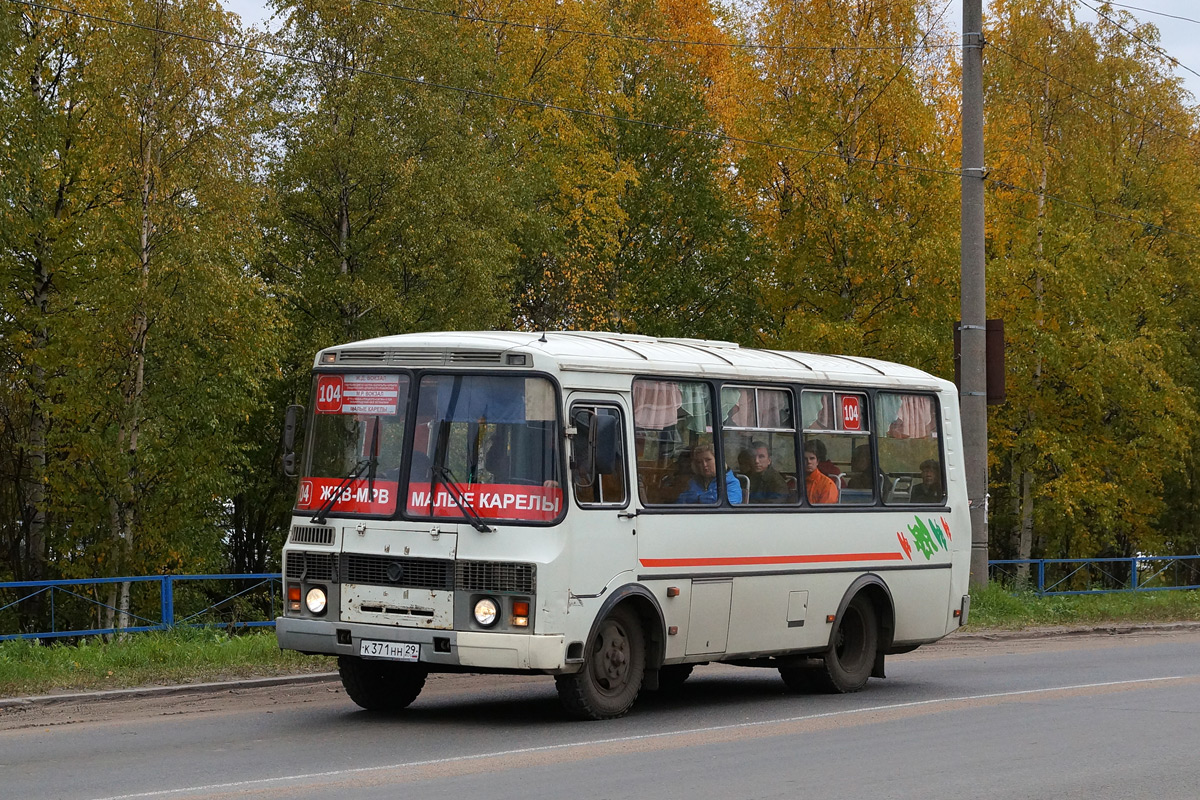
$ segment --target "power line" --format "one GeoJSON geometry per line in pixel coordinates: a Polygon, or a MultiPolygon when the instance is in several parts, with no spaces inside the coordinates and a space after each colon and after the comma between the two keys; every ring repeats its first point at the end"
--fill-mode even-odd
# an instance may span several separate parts
{"type": "Polygon", "coordinates": [[[497,93],[446,84],[346,65],[335,64],[308,57],[278,52],[247,44],[226,42],[214,38],[180,32],[49,5],[31,0],[5,0],[10,3],[79,17],[91,20],[209,44],[220,47],[352,73],[392,80],[416,86],[501,101],[542,110],[550,110],[607,121],[641,126],[648,128],[704,138],[714,141],[734,143],[818,156],[835,157],[846,161],[924,173],[959,177],[959,171],[920,166],[908,163],[834,154],[797,146],[766,142],[732,135],[670,125],[583,109],[579,109],[548,102],[508,96],[497,93]]]}
{"type": "MultiPolygon", "coordinates": [[[[794,51],[852,51],[903,50],[906,45],[885,45],[863,46],[841,45],[824,46],[816,45],[773,45],[727,42],[700,41],[664,38],[646,35],[623,34],[563,28],[550,23],[523,23],[510,20],[489,18],[403,5],[376,0],[360,0],[365,3],[407,12],[425,14],[462,21],[533,30],[537,32],[629,41],[647,44],[659,44],[704,47],[718,47],[732,49],[794,51]]],[[[959,45],[951,43],[924,45],[931,48],[953,48],[959,45]]]]}
{"type": "Polygon", "coordinates": [[[1111,6],[1138,11],[1146,13],[1193,23],[1200,24],[1200,20],[1195,19],[1188,17],[1157,11],[1136,6],[1112,2],[1110,0],[1106,3],[1111,6]]]}
{"type": "MultiPolygon", "coordinates": [[[[826,152],[668,125],[567,107],[544,102],[513,97],[354,67],[338,65],[307,57],[277,52],[247,44],[226,42],[215,38],[179,32],[134,22],[120,20],[70,9],[65,9],[29,0],[5,0],[10,3],[110,24],[213,45],[218,47],[308,64],[312,66],[343,70],[347,72],[397,81],[412,85],[498,100],[543,110],[555,110],[571,114],[646,127],[716,140],[813,155],[834,156],[826,152]]],[[[985,178],[987,182],[998,187],[1035,196],[1085,210],[1114,219],[1193,239],[1200,237],[1134,218],[1115,214],[1049,194],[1028,189],[995,179],[985,178]]],[[[835,156],[847,161],[924,173],[960,178],[961,171],[917,166],[901,162],[885,161],[850,156],[835,156]]]]}
{"type": "Polygon", "coordinates": [[[1047,76],[1056,81],[1078,92],[1102,103],[1141,122],[1158,128],[1164,132],[1195,144],[1200,144],[1196,139],[1167,127],[1161,123],[1138,114],[1113,103],[1101,96],[1092,93],[1071,82],[1008,51],[989,40],[989,47],[999,52],[1009,58],[1047,76]]]}
{"type": "MultiPolygon", "coordinates": [[[[860,112],[856,115],[826,144],[820,148],[820,152],[824,153],[841,139],[867,112],[873,105],[888,89],[911,64],[911,61],[905,60],[883,86],[867,103],[860,112]]],[[[917,47],[920,48],[938,26],[946,12],[955,0],[948,0],[937,18],[930,26],[917,47]]],[[[802,165],[801,170],[807,168],[818,156],[814,155],[802,165]]],[[[913,58],[917,52],[914,50],[913,58]]]]}
{"type": "Polygon", "coordinates": [[[1112,219],[1135,224],[1141,227],[1176,235],[1190,239],[1200,240],[1200,236],[1168,228],[1164,226],[1131,217],[1113,213],[1094,207],[1046,193],[1021,187],[1001,180],[985,177],[986,182],[996,187],[1037,197],[1041,197],[1047,200],[1080,209],[1112,219]]]}
{"type": "Polygon", "coordinates": [[[1157,52],[1169,60],[1172,64],[1200,77],[1200,73],[1184,64],[1164,49],[1145,40],[1113,18],[1099,9],[1090,5],[1082,0],[1075,0],[1081,5],[1091,10],[1099,16],[1104,18],[1129,35],[1135,40],[1157,52]]]}

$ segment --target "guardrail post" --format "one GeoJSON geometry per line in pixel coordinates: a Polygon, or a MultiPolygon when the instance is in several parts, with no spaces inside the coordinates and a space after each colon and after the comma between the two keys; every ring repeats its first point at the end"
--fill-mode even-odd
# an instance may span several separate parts
{"type": "Polygon", "coordinates": [[[1138,590],[1138,557],[1133,557],[1130,561],[1131,572],[1130,581],[1130,590],[1138,590]]]}
{"type": "Polygon", "coordinates": [[[165,630],[174,627],[173,588],[173,576],[167,575],[162,577],[160,586],[161,596],[161,606],[162,624],[165,630]]]}
{"type": "Polygon", "coordinates": [[[1045,592],[1045,559],[1040,559],[1037,563],[1038,568],[1037,587],[1037,592],[1038,596],[1044,596],[1045,592]]]}

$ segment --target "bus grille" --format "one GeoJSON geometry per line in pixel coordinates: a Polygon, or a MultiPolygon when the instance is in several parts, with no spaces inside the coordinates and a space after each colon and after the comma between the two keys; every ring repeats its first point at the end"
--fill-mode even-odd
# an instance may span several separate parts
{"type": "Polygon", "coordinates": [[[291,530],[290,539],[292,543],[302,544],[333,545],[335,533],[333,527],[296,525],[291,530]]]}
{"type": "Polygon", "coordinates": [[[311,581],[333,581],[335,577],[335,560],[332,554],[323,553],[291,552],[286,555],[286,577],[292,579],[305,579],[311,581]]]}
{"type": "Polygon", "coordinates": [[[458,561],[456,565],[456,573],[455,586],[457,590],[492,592],[512,592],[526,594],[533,594],[536,574],[534,565],[517,563],[458,561]]]}
{"type": "Polygon", "coordinates": [[[343,582],[350,583],[383,586],[400,586],[424,589],[450,591],[454,589],[454,561],[442,559],[398,558],[348,554],[343,556],[343,582]]]}

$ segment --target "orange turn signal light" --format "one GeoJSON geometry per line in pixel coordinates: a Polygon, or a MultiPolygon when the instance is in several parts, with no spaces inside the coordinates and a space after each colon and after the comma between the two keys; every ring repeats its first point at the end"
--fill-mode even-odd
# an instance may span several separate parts
{"type": "Polygon", "coordinates": [[[513,612],[514,616],[529,617],[529,601],[514,601],[513,606],[513,612]]]}
{"type": "Polygon", "coordinates": [[[291,602],[299,602],[301,599],[301,588],[297,585],[288,585],[288,600],[291,602]]]}

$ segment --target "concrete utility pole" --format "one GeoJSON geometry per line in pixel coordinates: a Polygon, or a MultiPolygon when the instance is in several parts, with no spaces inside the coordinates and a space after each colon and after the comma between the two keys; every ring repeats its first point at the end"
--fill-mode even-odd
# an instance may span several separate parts
{"type": "Polygon", "coordinates": [[[960,398],[965,465],[972,531],[971,575],[970,584],[973,588],[986,586],[988,576],[988,515],[986,335],[984,178],[983,89],[982,69],[983,29],[982,0],[963,0],[961,235],[961,289],[960,312],[961,325],[960,398]]]}

